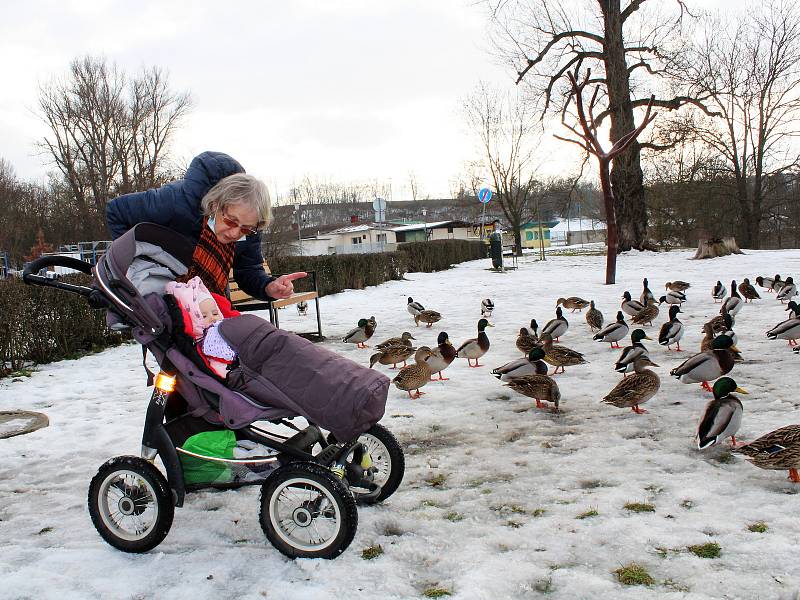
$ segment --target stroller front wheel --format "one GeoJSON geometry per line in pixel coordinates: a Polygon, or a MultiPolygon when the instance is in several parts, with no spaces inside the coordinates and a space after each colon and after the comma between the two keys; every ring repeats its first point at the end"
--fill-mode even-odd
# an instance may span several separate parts
{"type": "Polygon", "coordinates": [[[88,497],[88,508],[93,524],[103,539],[112,546],[125,552],[140,553],[148,551],[160,544],[169,532],[174,516],[174,507],[169,486],[160,471],[152,464],[141,458],[133,456],[114,457],[102,465],[90,483],[88,497]]]}
{"type": "Polygon", "coordinates": [[[263,485],[260,500],[260,523],[265,534],[274,547],[289,558],[334,558],[342,553],[352,541],[356,532],[358,519],[356,504],[346,485],[329,470],[317,464],[304,462],[292,462],[274,471],[263,485]]]}

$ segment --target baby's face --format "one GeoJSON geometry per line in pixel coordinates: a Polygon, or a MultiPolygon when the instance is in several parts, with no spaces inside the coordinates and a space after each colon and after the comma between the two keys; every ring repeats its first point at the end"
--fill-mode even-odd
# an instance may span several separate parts
{"type": "Polygon", "coordinates": [[[215,322],[223,320],[223,317],[215,301],[209,298],[202,301],[199,304],[202,316],[202,325],[204,329],[215,322]]]}

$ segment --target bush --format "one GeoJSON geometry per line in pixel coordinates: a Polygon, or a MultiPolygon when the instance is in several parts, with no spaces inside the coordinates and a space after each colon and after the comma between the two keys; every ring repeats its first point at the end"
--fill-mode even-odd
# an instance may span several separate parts
{"type": "MultiPolygon", "coordinates": [[[[405,272],[432,272],[448,269],[454,264],[486,257],[486,246],[482,242],[462,240],[438,240],[429,242],[417,242],[401,244],[396,252],[311,256],[285,256],[268,258],[270,270],[277,275],[299,271],[316,271],[319,292],[321,296],[340,292],[346,289],[362,289],[367,286],[378,285],[386,281],[402,279],[405,272]]],[[[311,287],[311,280],[297,280],[294,287],[298,291],[308,291],[311,287]]]]}
{"type": "MultiPolygon", "coordinates": [[[[0,280],[0,377],[21,369],[28,363],[46,363],[77,356],[85,352],[94,351],[120,343],[125,337],[108,329],[105,322],[105,311],[90,309],[85,299],[79,296],[62,291],[25,285],[20,278],[0,280]]],[[[65,282],[87,285],[90,277],[84,275],[62,277],[65,282]]]]}

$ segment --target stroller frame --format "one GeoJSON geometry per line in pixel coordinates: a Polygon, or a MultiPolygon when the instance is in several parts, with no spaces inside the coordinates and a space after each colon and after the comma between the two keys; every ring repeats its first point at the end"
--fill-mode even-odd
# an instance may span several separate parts
{"type": "MultiPolygon", "coordinates": [[[[181,373],[170,358],[170,350],[176,350],[169,331],[143,322],[116,291],[120,289],[136,294],[127,279],[114,272],[113,262],[108,261],[95,266],[68,256],[48,255],[35,260],[26,267],[22,278],[28,284],[54,288],[84,296],[92,308],[108,310],[121,317],[124,324],[137,329],[135,337],[159,360],[160,370],[146,410],[140,457],[119,457],[110,460],[101,467],[90,486],[89,503],[93,521],[101,536],[114,547],[128,552],[144,552],[158,545],[169,531],[174,507],[183,507],[187,492],[211,488],[235,488],[251,485],[262,485],[261,525],[273,545],[286,556],[332,558],[344,551],[354,536],[357,523],[355,503],[370,504],[381,502],[395,491],[403,478],[404,462],[402,448],[389,431],[377,423],[356,439],[340,442],[331,434],[326,437],[317,425],[311,423],[302,430],[284,418],[266,420],[295,429],[296,433],[290,437],[262,429],[252,423],[235,429],[238,439],[246,439],[276,451],[276,455],[243,459],[222,459],[200,455],[176,446],[167,429],[165,418],[169,399],[174,392],[176,376],[192,379],[193,371],[181,373]],[[318,550],[314,548],[296,548],[278,533],[265,513],[267,506],[265,494],[275,486],[273,481],[295,477],[303,465],[302,473],[334,502],[347,530],[337,534],[336,540],[318,550]],[[104,529],[92,506],[92,496],[109,470],[117,469],[122,460],[127,471],[142,475],[155,495],[163,488],[163,498],[158,498],[166,522],[152,538],[135,543],[119,539],[104,529]],[[179,452],[202,459],[234,464],[256,465],[265,469],[265,477],[221,483],[186,484],[179,452]],[[93,276],[93,287],[68,283],[40,275],[39,271],[51,266],[67,267],[93,276]],[[378,444],[388,461],[388,473],[382,485],[376,485],[368,448],[362,438],[378,444]],[[161,457],[167,481],[154,466],[156,457],[161,457]],[[315,454],[311,451],[318,443],[322,450],[315,454]]],[[[196,389],[212,411],[219,413],[219,397],[199,384],[195,384],[196,389]]],[[[151,224],[139,224],[134,229],[145,227],[165,229],[151,224]]]]}

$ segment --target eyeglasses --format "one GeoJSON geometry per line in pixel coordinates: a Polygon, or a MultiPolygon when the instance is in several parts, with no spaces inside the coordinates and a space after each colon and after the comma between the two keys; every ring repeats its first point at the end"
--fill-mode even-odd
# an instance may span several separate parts
{"type": "Polygon", "coordinates": [[[231,218],[226,215],[224,209],[219,211],[222,220],[226,226],[233,228],[237,228],[245,235],[252,235],[257,233],[260,226],[260,224],[255,227],[244,226],[239,223],[235,220],[231,218]]]}

